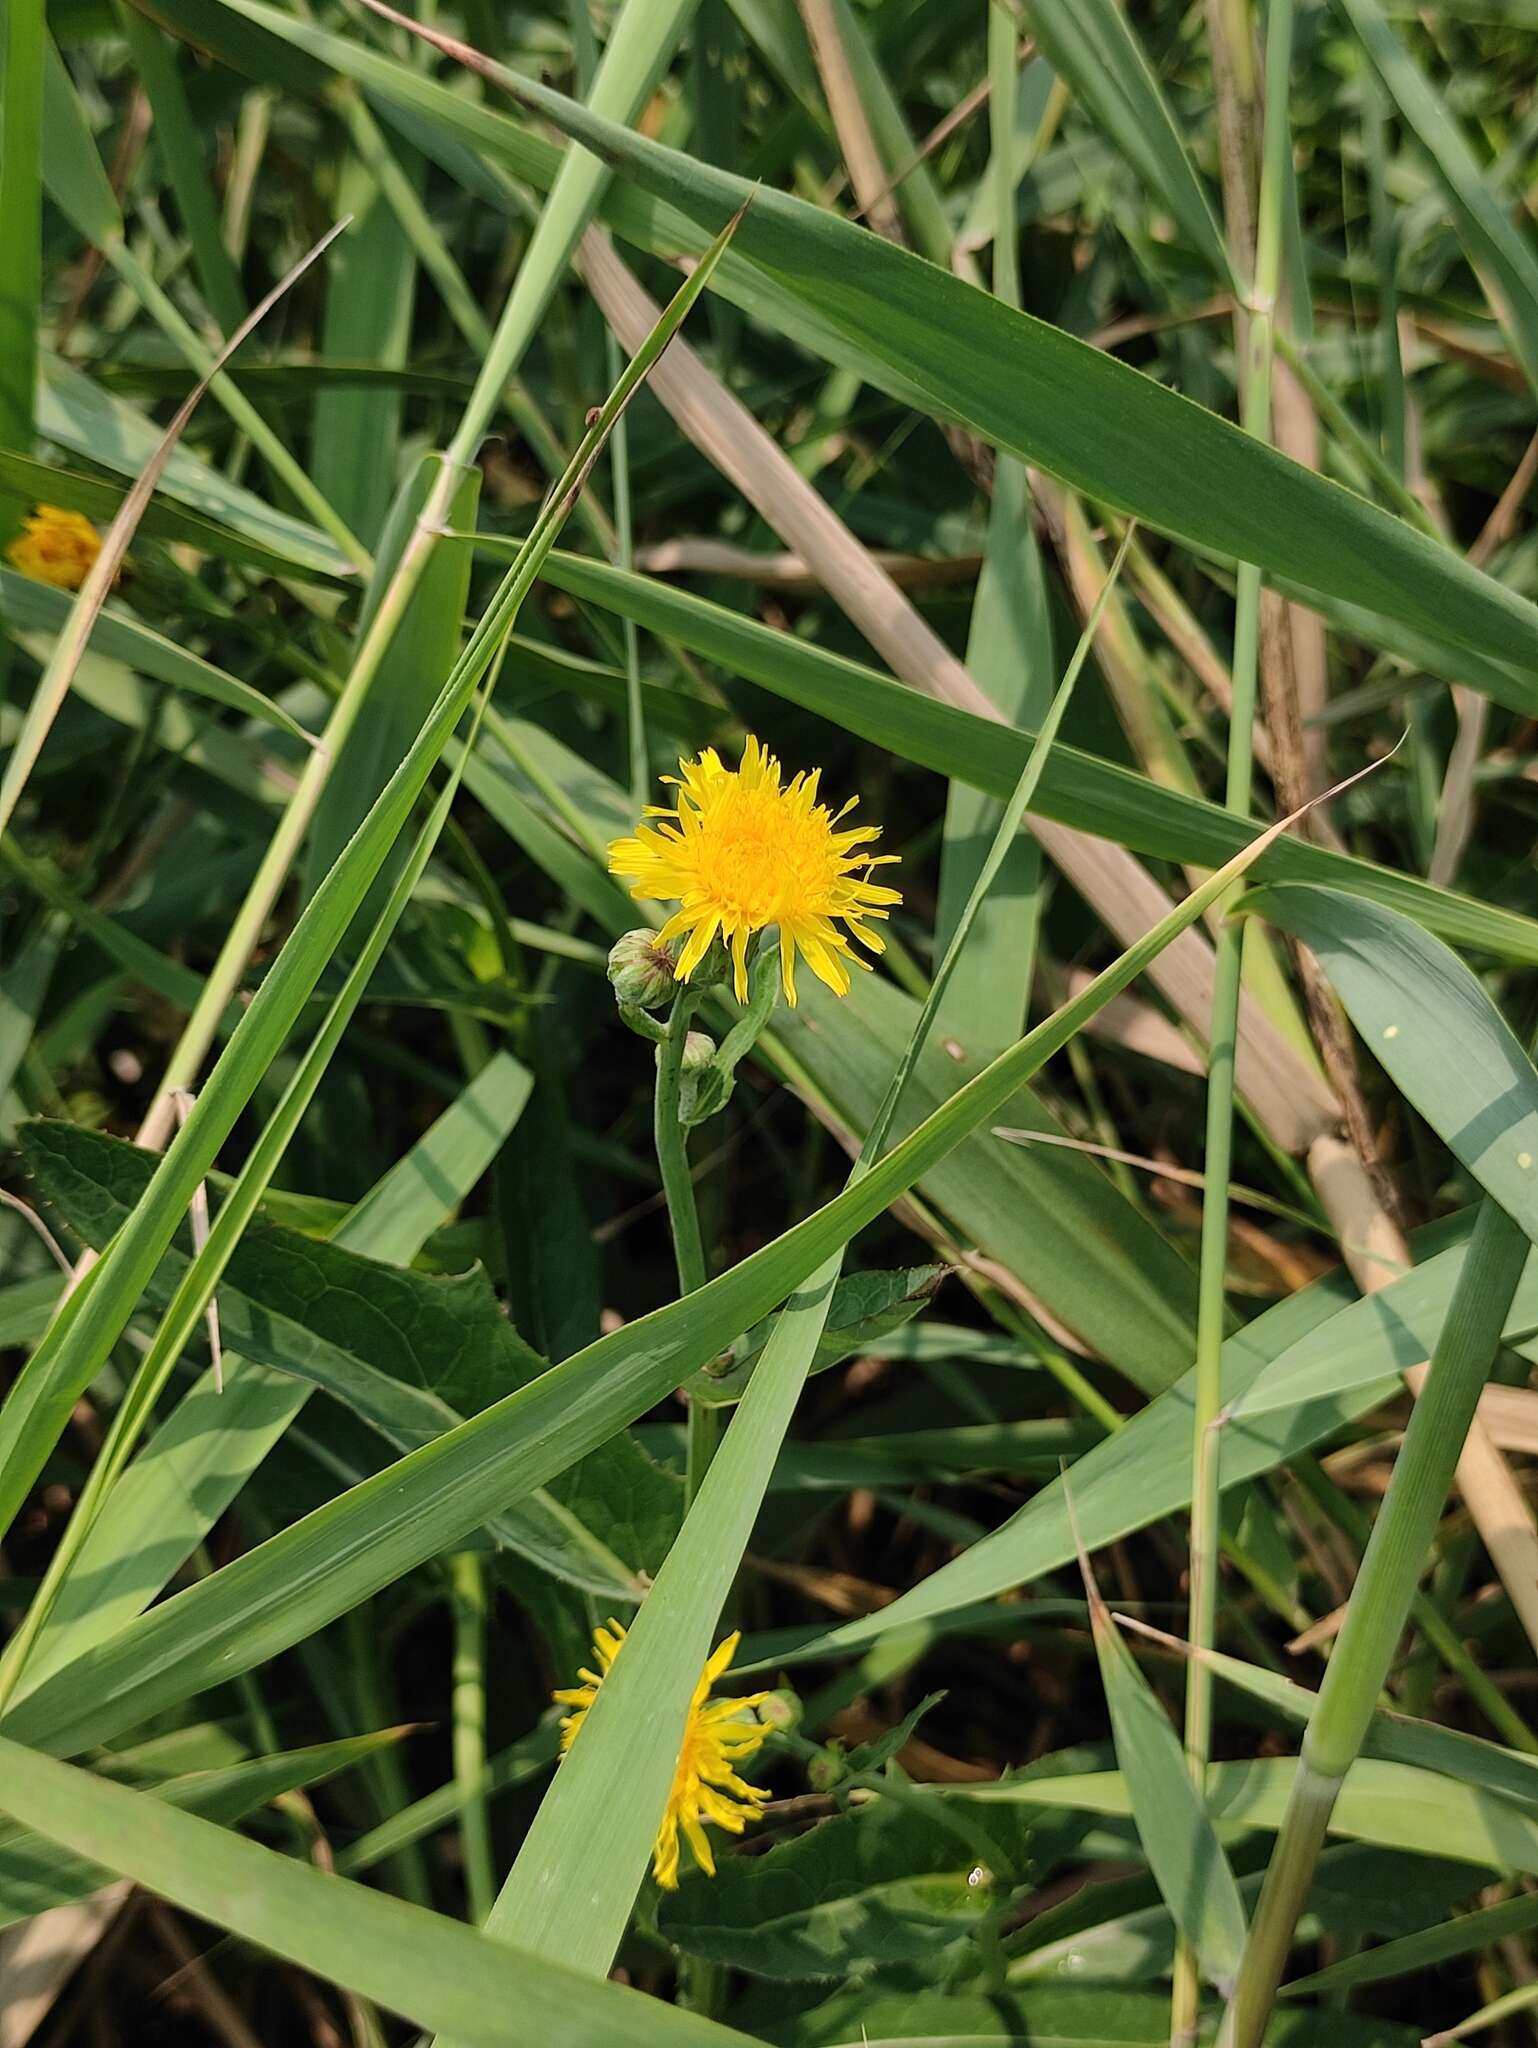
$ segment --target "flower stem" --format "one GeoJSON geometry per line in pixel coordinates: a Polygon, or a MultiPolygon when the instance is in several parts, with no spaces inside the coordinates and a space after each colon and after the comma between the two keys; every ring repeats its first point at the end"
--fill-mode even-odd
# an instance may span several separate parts
{"type": "Polygon", "coordinates": [[[1497,1204],[1487,1198],[1480,1210],[1419,1400],[1412,1414],[1304,1740],[1301,1757],[1259,1901],[1222,2038],[1225,2048],[1259,2048],[1337,1794],[1365,1739],[1441,1515],[1453,1475],[1529,1251],[1527,1237],[1497,1204]]]}
{"type": "MultiPolygon", "coordinates": [[[[681,1296],[704,1286],[708,1275],[688,1157],[688,1137],[680,1116],[680,1088],[684,1048],[698,996],[685,987],[676,998],[666,1032],[660,1044],[654,1104],[654,1141],[668,1213],[681,1296]]],[[[693,1501],[717,1447],[720,1431],[719,1411],[703,1403],[689,1403],[686,1472],[686,1504],[693,1501]]]]}

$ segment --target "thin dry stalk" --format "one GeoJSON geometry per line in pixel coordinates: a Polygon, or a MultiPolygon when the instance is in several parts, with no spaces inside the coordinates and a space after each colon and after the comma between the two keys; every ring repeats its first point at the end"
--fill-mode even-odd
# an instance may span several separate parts
{"type": "Polygon", "coordinates": [[[800,11],[858,207],[874,231],[893,242],[903,241],[902,226],[890,181],[862,103],[831,0],[800,0],[800,11]]]}

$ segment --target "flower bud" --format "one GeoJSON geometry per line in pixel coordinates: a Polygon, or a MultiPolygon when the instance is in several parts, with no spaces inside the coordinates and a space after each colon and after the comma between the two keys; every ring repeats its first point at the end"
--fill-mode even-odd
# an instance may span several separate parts
{"type": "MultiPolygon", "coordinates": [[[[678,1112],[680,1121],[687,1129],[724,1106],[723,1079],[715,1065],[716,1049],[714,1041],[704,1032],[689,1030],[686,1035],[680,1065],[678,1112]]],[[[659,1046],[658,1059],[663,1056],[659,1046]]]]}
{"type": "Polygon", "coordinates": [[[681,1060],[681,1069],[684,1075],[698,1075],[710,1066],[715,1057],[716,1047],[714,1042],[706,1032],[691,1030],[687,1032],[681,1060]]]}
{"type": "Polygon", "coordinates": [[[643,928],[626,933],[617,940],[609,953],[607,973],[619,1003],[644,1010],[661,1008],[673,1000],[678,986],[674,973],[673,961],[667,949],[659,944],[653,930],[643,928]]]}

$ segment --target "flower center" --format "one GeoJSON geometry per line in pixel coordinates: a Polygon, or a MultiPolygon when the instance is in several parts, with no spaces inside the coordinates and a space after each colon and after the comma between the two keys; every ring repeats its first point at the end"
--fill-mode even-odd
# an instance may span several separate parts
{"type": "Polygon", "coordinates": [[[777,922],[786,912],[803,914],[824,908],[836,871],[825,821],[810,814],[800,817],[780,796],[734,787],[700,833],[699,877],[702,888],[754,928],[777,922]]]}

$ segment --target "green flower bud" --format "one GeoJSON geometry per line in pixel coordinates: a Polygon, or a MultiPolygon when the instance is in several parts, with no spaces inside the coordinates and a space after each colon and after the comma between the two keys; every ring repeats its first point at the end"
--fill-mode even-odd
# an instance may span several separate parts
{"type": "MultiPolygon", "coordinates": [[[[705,1032],[690,1030],[686,1035],[681,1058],[678,1107],[679,1120],[687,1129],[724,1106],[723,1079],[715,1064],[717,1050],[714,1041],[705,1032]]],[[[659,1046],[657,1056],[660,1064],[663,1049],[659,1046]]]]}
{"type": "Polygon", "coordinates": [[[654,932],[645,928],[626,933],[616,941],[609,954],[607,972],[617,1001],[623,1005],[644,1010],[661,1008],[672,1001],[677,991],[673,960],[667,948],[660,945],[654,932]]]}

